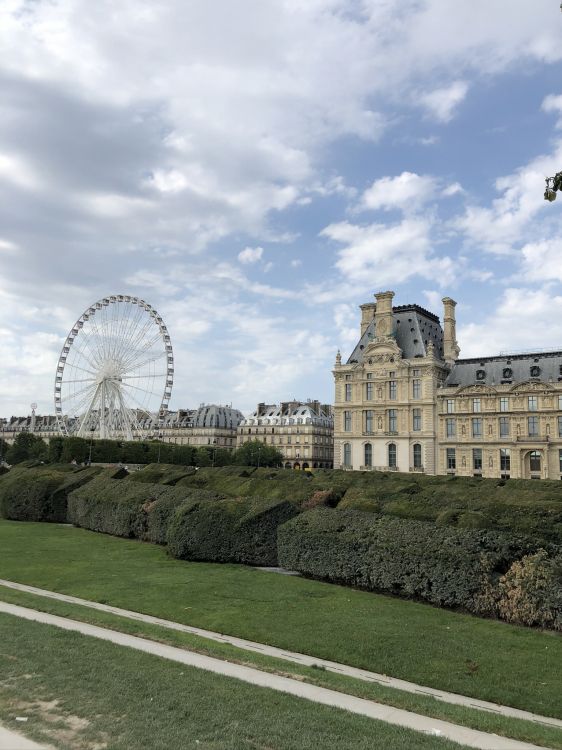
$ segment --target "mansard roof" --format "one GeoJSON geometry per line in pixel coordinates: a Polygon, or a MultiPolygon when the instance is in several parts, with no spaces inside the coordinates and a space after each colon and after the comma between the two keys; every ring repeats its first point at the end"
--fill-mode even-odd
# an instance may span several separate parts
{"type": "Polygon", "coordinates": [[[494,385],[529,382],[548,383],[562,381],[562,351],[552,351],[539,353],[526,353],[457,360],[450,372],[445,382],[445,387],[461,387],[475,384],[494,385]]]}
{"type": "MultiPolygon", "coordinates": [[[[429,311],[417,305],[413,304],[393,307],[393,316],[396,326],[396,342],[402,351],[404,359],[412,359],[426,356],[429,343],[433,342],[436,356],[443,359],[443,331],[438,317],[429,311]]],[[[347,364],[362,363],[364,358],[363,353],[367,346],[375,337],[376,333],[375,320],[372,320],[347,361],[347,364]]]]}

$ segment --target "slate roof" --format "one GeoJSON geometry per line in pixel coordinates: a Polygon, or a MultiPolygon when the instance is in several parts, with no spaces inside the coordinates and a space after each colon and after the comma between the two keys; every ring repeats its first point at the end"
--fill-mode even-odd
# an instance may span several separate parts
{"type": "Polygon", "coordinates": [[[555,382],[562,381],[562,351],[517,354],[457,360],[445,382],[445,387],[461,387],[476,384],[497,385],[530,381],[543,382],[555,382]]]}
{"type": "MultiPolygon", "coordinates": [[[[393,307],[393,317],[396,324],[396,341],[403,353],[403,358],[410,359],[426,356],[429,342],[433,342],[437,356],[443,358],[443,332],[438,316],[415,304],[393,307]]],[[[363,351],[374,337],[376,332],[374,319],[369,325],[347,361],[347,364],[359,363],[363,362],[363,351]]]]}

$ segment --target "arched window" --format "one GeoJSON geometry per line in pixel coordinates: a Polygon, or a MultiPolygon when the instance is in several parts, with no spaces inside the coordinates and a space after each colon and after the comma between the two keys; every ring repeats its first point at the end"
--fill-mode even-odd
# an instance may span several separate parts
{"type": "Polygon", "coordinates": [[[345,467],[351,467],[351,444],[349,443],[344,443],[343,448],[343,463],[345,467]]]}
{"type": "Polygon", "coordinates": [[[422,452],[420,444],[413,444],[413,464],[414,468],[422,468],[422,452]]]}
{"type": "Polygon", "coordinates": [[[396,450],[396,446],[393,442],[388,445],[388,467],[396,467],[397,463],[396,464],[397,457],[396,450]]]}
{"type": "Polygon", "coordinates": [[[532,451],[530,454],[530,472],[541,472],[541,453],[538,451],[532,451]]]}
{"type": "Polygon", "coordinates": [[[367,468],[372,466],[372,446],[370,443],[366,443],[364,449],[364,464],[367,468]]]}

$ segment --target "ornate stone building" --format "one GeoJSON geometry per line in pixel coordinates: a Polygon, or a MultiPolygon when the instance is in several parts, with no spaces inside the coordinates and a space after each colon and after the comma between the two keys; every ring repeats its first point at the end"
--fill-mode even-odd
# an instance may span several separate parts
{"type": "MultiPolygon", "coordinates": [[[[170,411],[166,415],[162,425],[158,429],[152,419],[136,414],[141,427],[145,430],[146,439],[158,439],[164,442],[197,446],[212,446],[234,450],[236,446],[237,428],[243,418],[242,412],[229,406],[224,406],[213,404],[201,404],[199,408],[170,411]]],[[[9,420],[0,420],[0,436],[10,444],[20,431],[32,432],[47,441],[51,438],[60,436],[60,434],[55,416],[41,416],[32,414],[28,417],[13,417],[9,420]]]]}
{"type": "Polygon", "coordinates": [[[392,306],[393,292],[375,294],[376,302],[362,305],[360,340],[344,365],[338,352],[334,369],[335,396],[334,465],[342,468],[498,477],[562,478],[562,352],[490,357],[460,360],[455,328],[455,301],[444,297],[443,328],[437,316],[417,305],[392,306]]]}
{"type": "Polygon", "coordinates": [[[272,445],[283,454],[285,468],[303,469],[314,468],[333,468],[333,423],[332,406],[310,400],[306,402],[293,401],[284,402],[279,405],[258,404],[256,410],[239,424],[237,441],[239,447],[248,441],[257,440],[272,445]]]}

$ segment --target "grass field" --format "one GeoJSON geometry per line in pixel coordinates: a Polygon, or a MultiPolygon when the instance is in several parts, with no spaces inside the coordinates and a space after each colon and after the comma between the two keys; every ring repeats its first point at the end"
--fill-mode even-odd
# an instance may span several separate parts
{"type": "Polygon", "coordinates": [[[193,748],[199,750],[297,750],[318,749],[359,750],[382,746],[392,749],[458,750],[460,746],[448,741],[414,732],[209,673],[111,644],[6,615],[0,615],[1,653],[0,722],[9,728],[17,729],[40,741],[53,743],[61,750],[91,750],[106,746],[116,750],[169,750],[173,748],[193,748]],[[15,716],[28,717],[27,724],[15,723],[15,716]]]}
{"type": "Polygon", "coordinates": [[[375,683],[370,683],[314,667],[308,667],[258,653],[243,650],[228,644],[215,642],[193,634],[179,632],[78,605],[54,600],[37,595],[13,590],[0,586],[0,600],[26,607],[120,631],[266,671],[293,677],[299,680],[324,687],[465,726],[485,732],[497,734],[557,750],[562,750],[562,729],[535,722],[517,719],[462,706],[451,705],[426,695],[408,693],[375,683]]]}
{"type": "Polygon", "coordinates": [[[298,578],[280,576],[240,566],[182,562],[170,559],[161,547],[100,535],[66,526],[0,521],[0,577],[190,624],[326,658],[443,689],[510,705],[543,714],[561,717],[562,678],[558,667],[562,661],[562,639],[554,633],[540,632],[442,610],[424,605],[298,578]]]}

